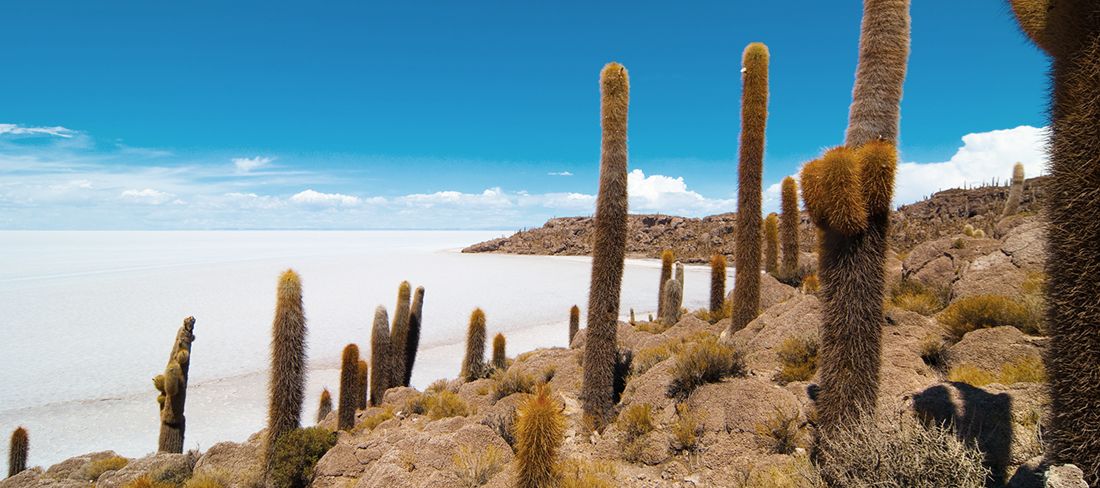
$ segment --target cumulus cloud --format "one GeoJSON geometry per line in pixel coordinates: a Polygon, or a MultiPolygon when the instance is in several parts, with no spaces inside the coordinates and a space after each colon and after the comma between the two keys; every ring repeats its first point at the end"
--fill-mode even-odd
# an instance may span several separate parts
{"type": "Polygon", "coordinates": [[[360,204],[362,200],[358,197],[339,193],[322,193],[311,189],[307,189],[290,197],[290,201],[297,204],[320,206],[354,206],[360,204]]]}
{"type": "Polygon", "coordinates": [[[6,134],[31,136],[36,135],[47,135],[65,138],[72,138],[76,131],[60,126],[48,127],[26,127],[15,124],[0,123],[0,135],[6,134]]]}
{"type": "Polygon", "coordinates": [[[398,198],[398,202],[414,206],[429,207],[440,205],[475,206],[493,206],[497,207],[514,205],[515,195],[507,195],[500,187],[488,188],[480,193],[466,193],[455,191],[443,191],[427,194],[411,194],[398,198]]]}
{"type": "Polygon", "coordinates": [[[139,203],[157,205],[169,202],[182,202],[174,199],[175,195],[170,193],[160,191],[150,188],[146,188],[141,190],[133,189],[125,190],[120,193],[120,198],[129,201],[139,203]]]}
{"type": "Polygon", "coordinates": [[[733,211],[735,207],[735,201],[731,199],[711,199],[689,189],[683,177],[671,177],[657,174],[646,176],[641,169],[634,169],[628,175],[628,189],[631,211],[671,213],[690,216],[694,216],[733,211]]]}
{"type": "Polygon", "coordinates": [[[237,171],[241,173],[247,173],[256,169],[258,169],[268,165],[275,159],[271,157],[265,157],[257,156],[250,158],[232,158],[231,160],[234,164],[237,171]]]}
{"type": "Polygon", "coordinates": [[[573,176],[573,173],[572,173],[568,171],[563,171],[559,172],[549,172],[548,175],[551,176],[573,176]]]}

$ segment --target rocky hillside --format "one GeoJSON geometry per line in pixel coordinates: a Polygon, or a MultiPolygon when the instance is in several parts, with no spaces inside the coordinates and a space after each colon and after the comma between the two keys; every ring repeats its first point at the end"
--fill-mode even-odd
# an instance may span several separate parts
{"type": "MultiPolygon", "coordinates": [[[[992,235],[996,232],[995,226],[1008,194],[1007,186],[988,186],[972,189],[954,189],[938,192],[925,200],[901,207],[894,213],[891,239],[892,247],[899,252],[907,251],[919,243],[960,232],[967,223],[992,235]]],[[[663,249],[672,249],[679,260],[687,262],[704,262],[717,252],[731,257],[734,251],[733,232],[737,214],[727,213],[701,218],[691,218],[662,215],[630,215],[629,222],[628,256],[656,258],[663,249]]],[[[509,237],[496,239],[468,246],[463,252],[489,252],[515,254],[558,255],[591,255],[592,221],[590,217],[551,218],[543,227],[518,232],[509,237]]],[[[1041,198],[1045,176],[1026,180],[1020,213],[1034,213],[1041,198]]],[[[803,214],[801,229],[803,251],[812,252],[814,232],[807,215],[803,214]]]]}

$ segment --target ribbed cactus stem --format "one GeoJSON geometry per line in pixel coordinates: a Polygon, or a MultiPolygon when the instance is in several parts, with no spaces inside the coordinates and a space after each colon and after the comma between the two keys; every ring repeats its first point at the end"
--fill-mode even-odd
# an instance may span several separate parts
{"type": "Polygon", "coordinates": [[[264,474],[267,480],[272,466],[274,444],[280,436],[299,427],[304,396],[306,365],[306,321],[303,308],[301,283],[298,274],[292,270],[287,270],[280,276],[277,293],[275,314],[272,329],[271,356],[271,369],[269,387],[268,431],[265,440],[264,456],[266,469],[264,474]]]}
{"type": "Polygon", "coordinates": [[[712,257],[710,262],[711,268],[710,305],[709,309],[711,314],[716,316],[722,314],[725,306],[725,294],[727,267],[727,262],[725,256],[721,254],[717,254],[712,257]]]}
{"type": "Polygon", "coordinates": [[[621,286],[626,248],[628,200],[627,189],[627,117],[629,101],[629,84],[627,70],[619,63],[609,63],[603,69],[600,76],[602,137],[599,185],[594,222],[593,253],[587,314],[587,331],[583,364],[582,405],[585,416],[598,428],[610,421],[614,405],[615,367],[618,349],[616,336],[619,313],[621,286]]]}
{"type": "Polygon", "coordinates": [[[479,308],[475,308],[470,317],[468,325],[466,343],[466,350],[459,376],[465,381],[473,381],[479,379],[484,371],[484,360],[486,340],[486,318],[484,312],[479,308]]]}
{"type": "Polygon", "coordinates": [[[370,380],[369,375],[369,365],[365,359],[359,359],[357,369],[357,388],[355,400],[356,400],[356,409],[366,409],[367,407],[369,392],[369,384],[370,380]]]}
{"type": "Polygon", "coordinates": [[[558,486],[561,474],[558,459],[559,451],[564,440],[565,428],[565,419],[560,405],[553,399],[548,386],[539,386],[536,394],[531,396],[517,408],[515,424],[517,473],[515,480],[516,488],[541,488],[558,486]]]}
{"type": "Polygon", "coordinates": [[[800,215],[798,203],[797,184],[794,178],[788,176],[781,183],[781,212],[779,224],[779,234],[782,257],[780,268],[780,275],[788,279],[793,278],[798,274],[799,264],[799,231],[800,215]]]}
{"type": "Polygon", "coordinates": [[[394,365],[391,372],[394,376],[387,383],[393,386],[401,386],[404,381],[407,358],[405,353],[407,349],[411,310],[410,306],[411,296],[411,287],[408,281],[402,281],[399,286],[397,301],[395,307],[391,335],[391,343],[394,349],[394,355],[393,359],[394,365]]]}
{"type": "Polygon", "coordinates": [[[324,388],[320,396],[317,417],[317,423],[322,423],[333,410],[333,404],[330,392],[327,388],[324,388]]]}
{"type": "Polygon", "coordinates": [[[1001,218],[1010,216],[1017,213],[1022,199],[1024,182],[1025,178],[1023,164],[1018,162],[1014,165],[1012,178],[1006,203],[1001,218]]]}
{"type": "Polygon", "coordinates": [[[756,318],[759,312],[759,291],[760,287],[762,178],[765,132],[767,116],[769,51],[763,43],[751,43],[744,50],[742,64],[742,84],[741,129],[738,174],[738,199],[735,248],[735,280],[731,322],[725,333],[730,336],[756,318]]]}
{"type": "Polygon", "coordinates": [[[26,429],[22,427],[18,427],[13,432],[10,439],[9,456],[9,471],[8,477],[15,476],[26,469],[29,449],[29,438],[26,429]]]}
{"type": "Polygon", "coordinates": [[[569,344],[572,344],[574,338],[579,330],[579,319],[580,311],[578,305],[573,305],[570,310],[569,321],[569,330],[568,332],[569,344]]]}
{"type": "Polygon", "coordinates": [[[372,328],[371,343],[370,388],[369,405],[374,406],[381,405],[385,392],[389,388],[388,381],[392,377],[389,370],[393,367],[393,350],[390,335],[388,314],[384,306],[378,306],[375,311],[372,328]]]}
{"type": "Polygon", "coordinates": [[[658,286],[658,304],[657,313],[660,317],[663,311],[664,290],[664,285],[668,280],[672,278],[672,269],[675,258],[673,252],[670,250],[664,250],[661,254],[661,269],[658,286]]]}
{"type": "Polygon", "coordinates": [[[667,326],[672,326],[679,322],[681,313],[682,293],[682,287],[677,279],[669,279],[663,288],[665,297],[665,306],[664,315],[660,317],[662,322],[667,326]]]}
{"type": "Polygon", "coordinates": [[[359,350],[356,344],[349,344],[343,349],[341,367],[338,414],[338,430],[351,430],[354,426],[356,408],[361,391],[361,381],[359,375],[359,350]]]}
{"type": "Polygon", "coordinates": [[[779,249],[778,236],[778,215],[770,212],[764,221],[764,251],[765,271],[774,275],[778,273],[778,253],[779,249]]]}
{"type": "Polygon", "coordinates": [[[193,332],[195,321],[194,317],[186,317],[177,332],[164,373],[153,379],[154,386],[159,392],[157,399],[160,409],[160,417],[161,423],[158,444],[158,452],[182,453],[186,426],[184,411],[186,400],[191,345],[195,338],[193,332]]]}
{"type": "Polygon", "coordinates": [[[501,333],[497,333],[493,340],[492,359],[492,367],[502,371],[507,369],[506,346],[506,341],[505,336],[501,333]]]}
{"type": "Polygon", "coordinates": [[[423,305],[425,290],[421,285],[415,290],[410,310],[409,327],[404,354],[406,359],[402,386],[409,386],[411,382],[411,378],[417,354],[422,324],[423,310],[423,305]]]}

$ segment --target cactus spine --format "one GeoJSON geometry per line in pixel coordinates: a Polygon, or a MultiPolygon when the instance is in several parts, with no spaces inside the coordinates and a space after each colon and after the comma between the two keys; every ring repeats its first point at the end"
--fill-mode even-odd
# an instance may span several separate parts
{"type": "Polygon", "coordinates": [[[909,54],[910,36],[909,0],[865,0],[859,48],[859,56],[845,145],[851,148],[857,148],[868,142],[882,140],[897,144],[900,116],[900,105],[909,54]]]}
{"type": "Polygon", "coordinates": [[[268,432],[265,441],[264,456],[266,469],[264,478],[270,481],[270,471],[273,466],[273,450],[275,443],[280,436],[299,427],[304,394],[306,366],[306,321],[303,308],[301,283],[298,274],[292,270],[287,270],[281,275],[278,287],[275,313],[272,329],[271,357],[272,361],[269,388],[268,432]]]}
{"type": "Polygon", "coordinates": [[[675,258],[673,252],[670,250],[664,250],[661,254],[661,270],[658,288],[658,304],[657,313],[661,317],[664,310],[664,286],[667,281],[672,278],[672,269],[675,258]]]}
{"type": "Polygon", "coordinates": [[[341,368],[338,411],[338,430],[349,430],[354,427],[355,415],[358,399],[361,393],[361,381],[359,375],[359,350],[356,344],[347,344],[343,350],[341,368]]]}
{"type": "Polygon", "coordinates": [[[780,245],[782,252],[782,259],[780,267],[780,275],[787,279],[795,278],[798,273],[799,263],[799,227],[800,215],[798,205],[797,184],[793,178],[788,176],[783,181],[781,187],[781,212],[779,226],[780,245]]]}
{"type": "Polygon", "coordinates": [[[764,222],[764,243],[765,271],[774,275],[778,273],[778,254],[779,250],[778,235],[778,216],[774,213],[769,213],[764,222]]]}
{"type": "Polygon", "coordinates": [[[483,373],[486,336],[486,318],[484,312],[479,308],[475,308],[470,317],[467,331],[466,350],[459,376],[465,381],[473,381],[479,379],[483,373]]]}
{"type": "Polygon", "coordinates": [[[399,286],[397,302],[395,308],[391,333],[391,343],[394,350],[393,359],[394,366],[390,372],[394,375],[387,383],[392,386],[402,386],[405,378],[407,342],[409,333],[410,315],[411,286],[408,281],[403,281],[399,286]]]}
{"type": "Polygon", "coordinates": [[[404,377],[402,382],[402,386],[409,386],[411,382],[411,377],[417,354],[422,323],[423,302],[425,290],[421,285],[415,291],[410,309],[409,325],[407,337],[404,350],[405,358],[404,377]]]}
{"type": "Polygon", "coordinates": [[[195,338],[193,332],[195,317],[186,317],[177,332],[165,371],[153,379],[154,386],[159,392],[157,399],[160,409],[161,424],[157,452],[182,453],[185,431],[185,407],[191,345],[195,338]]]}
{"type": "Polygon", "coordinates": [[[1097,305],[1095,270],[1100,269],[1100,253],[1096,252],[1096,243],[1100,241],[1100,158],[1100,141],[1096,129],[1100,123],[1100,11],[1092,0],[1012,0],[1012,7],[1022,28],[1051,58],[1051,89],[1050,186],[1046,208],[1048,220],[1047,301],[1045,324],[1050,340],[1044,359],[1049,385],[1051,413],[1044,434],[1047,462],[1074,463],[1082,469],[1090,486],[1100,486],[1100,406],[1100,386],[1095,373],[1100,370],[1100,309],[1097,305]]]}
{"type": "Polygon", "coordinates": [[[762,171],[768,95],[768,74],[769,52],[763,43],[751,43],[743,52],[741,126],[741,134],[738,175],[739,185],[736,230],[735,267],[735,283],[731,322],[726,333],[728,337],[757,317],[759,310],[761,239],[762,171]]]}
{"type": "Polygon", "coordinates": [[[516,477],[516,487],[521,488],[540,488],[558,486],[560,475],[558,464],[558,452],[564,440],[565,420],[560,407],[551,397],[548,386],[539,386],[536,394],[529,397],[516,411],[515,430],[518,471],[516,477]]]}
{"type": "Polygon", "coordinates": [[[356,370],[357,374],[357,389],[355,398],[357,409],[367,409],[367,399],[369,392],[369,365],[365,360],[359,359],[356,370]]]}
{"type": "Polygon", "coordinates": [[[501,333],[497,333],[493,340],[492,363],[492,367],[502,371],[507,368],[506,349],[506,341],[505,336],[501,333]]]}
{"type": "Polygon", "coordinates": [[[587,332],[583,364],[582,398],[584,414],[597,426],[605,425],[610,419],[614,403],[614,373],[618,348],[616,338],[627,235],[628,196],[627,191],[627,120],[629,100],[629,85],[627,69],[617,63],[608,63],[601,72],[601,124],[602,130],[600,175],[594,226],[593,256],[587,317],[587,332]]]}
{"type": "Polygon", "coordinates": [[[579,329],[579,317],[580,311],[578,305],[573,305],[570,310],[569,321],[569,344],[571,345],[579,329]]]}
{"type": "Polygon", "coordinates": [[[10,439],[9,460],[9,470],[8,477],[15,476],[26,469],[29,447],[29,440],[27,430],[23,427],[19,427],[13,431],[10,439]]]}
{"type": "Polygon", "coordinates": [[[372,328],[371,344],[370,391],[369,405],[380,406],[386,391],[389,387],[388,382],[392,376],[389,370],[393,367],[393,350],[390,335],[388,314],[384,306],[378,306],[375,311],[372,328]]]}
{"type": "Polygon", "coordinates": [[[331,395],[328,389],[324,388],[320,396],[317,417],[317,423],[322,423],[331,412],[333,407],[331,395]]]}
{"type": "Polygon", "coordinates": [[[723,313],[725,302],[725,290],[727,267],[727,262],[725,256],[721,254],[715,254],[710,261],[711,269],[710,308],[710,312],[713,317],[718,317],[723,313]]]}
{"type": "Polygon", "coordinates": [[[1002,214],[1002,218],[1017,214],[1022,197],[1024,181],[1025,177],[1023,164],[1018,162],[1014,165],[1013,174],[1009,191],[1005,206],[1002,214]]]}
{"type": "Polygon", "coordinates": [[[665,306],[664,314],[660,317],[662,322],[667,326],[672,326],[679,322],[681,313],[682,295],[683,288],[678,280],[674,279],[669,279],[664,286],[665,306]]]}

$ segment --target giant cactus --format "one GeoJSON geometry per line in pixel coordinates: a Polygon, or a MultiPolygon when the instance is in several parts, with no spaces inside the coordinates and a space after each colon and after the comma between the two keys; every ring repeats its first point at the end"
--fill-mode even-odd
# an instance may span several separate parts
{"type": "Polygon", "coordinates": [[[481,308],[475,308],[469,319],[466,342],[466,349],[459,376],[465,381],[473,381],[479,379],[485,370],[484,360],[486,339],[486,317],[481,308]]]}
{"type": "Polygon", "coordinates": [[[323,422],[332,411],[333,405],[331,395],[328,389],[326,387],[322,392],[319,399],[317,418],[317,423],[323,422]]]}
{"type": "Polygon", "coordinates": [[[667,249],[661,252],[661,270],[659,278],[658,291],[658,300],[657,315],[662,316],[664,309],[663,305],[664,301],[664,285],[672,276],[672,269],[675,259],[672,251],[667,249]]]}
{"type": "Polygon", "coordinates": [[[406,375],[406,365],[407,361],[406,352],[410,329],[410,315],[411,287],[408,281],[403,281],[399,286],[397,302],[395,307],[391,335],[391,343],[394,350],[393,360],[394,366],[391,372],[394,376],[388,383],[393,386],[402,386],[406,375]]]}
{"type": "Polygon", "coordinates": [[[674,278],[667,281],[663,287],[664,301],[664,313],[660,318],[663,324],[667,327],[673,326],[680,321],[681,312],[683,287],[680,281],[674,278]]]}
{"type": "Polygon", "coordinates": [[[29,447],[29,440],[26,428],[19,427],[13,431],[10,441],[9,452],[9,468],[8,477],[15,476],[26,469],[29,447]]]}
{"type": "Polygon", "coordinates": [[[742,86],[741,129],[738,174],[738,197],[735,251],[735,278],[731,322],[725,333],[729,337],[757,317],[759,310],[761,239],[762,172],[768,96],[768,74],[769,52],[763,43],[752,43],[744,50],[742,64],[742,86]]]}
{"type": "Polygon", "coordinates": [[[423,304],[425,292],[424,287],[420,286],[415,290],[410,310],[409,324],[404,353],[405,355],[404,378],[403,376],[402,386],[410,386],[412,374],[417,354],[422,324],[423,310],[423,304]]]}
{"type": "Polygon", "coordinates": [[[274,445],[280,436],[300,427],[301,410],[304,398],[306,366],[306,321],[303,308],[301,283],[298,274],[292,270],[287,270],[280,276],[276,300],[276,307],[272,328],[271,357],[271,368],[269,384],[269,394],[268,429],[264,444],[265,480],[270,483],[270,471],[273,467],[273,457],[274,445]]]}
{"type": "Polygon", "coordinates": [[[191,345],[195,338],[193,332],[195,321],[194,317],[186,317],[177,332],[164,373],[155,377],[152,382],[159,392],[157,399],[160,409],[161,424],[157,452],[182,453],[185,433],[185,417],[184,412],[187,388],[191,345]]]}
{"type": "Polygon", "coordinates": [[[387,383],[392,376],[390,371],[393,366],[393,348],[390,339],[389,321],[386,309],[382,306],[378,306],[375,311],[372,328],[371,345],[370,385],[369,405],[375,406],[381,405],[385,392],[391,386],[387,383]]]}
{"type": "Polygon", "coordinates": [[[579,308],[577,305],[573,305],[570,310],[569,322],[568,341],[570,345],[573,343],[573,340],[579,330],[579,308]]]}
{"type": "Polygon", "coordinates": [[[770,212],[764,221],[764,253],[765,269],[769,274],[778,275],[779,260],[778,221],[778,215],[770,212]]]}
{"type": "Polygon", "coordinates": [[[502,371],[507,369],[506,342],[506,338],[502,333],[498,333],[494,338],[493,343],[491,364],[493,368],[502,371]]]}
{"type": "Polygon", "coordinates": [[[367,408],[367,398],[369,394],[369,364],[364,359],[359,359],[357,367],[357,378],[358,386],[355,399],[356,401],[356,408],[361,410],[367,408]]]}
{"type": "Polygon", "coordinates": [[[1025,176],[1024,173],[1024,166],[1019,162],[1014,165],[1012,178],[1008,196],[1002,214],[1002,218],[1017,214],[1022,197],[1025,176]]]}
{"type": "Polygon", "coordinates": [[[1050,416],[1043,437],[1048,444],[1045,454],[1053,463],[1074,463],[1082,469],[1091,487],[1100,485],[1100,382],[1100,309],[1097,298],[1097,281],[1100,259],[1097,244],[1100,240],[1100,138],[1100,34],[1100,10],[1094,0],[1012,0],[1012,7],[1024,32],[1051,57],[1051,96],[1050,180],[1046,211],[1050,224],[1047,228],[1047,307],[1045,325],[1050,338],[1045,357],[1050,396],[1050,416]]]}
{"type": "Polygon", "coordinates": [[[593,256],[590,280],[586,338],[583,365],[582,399],[584,414],[597,428],[610,421],[614,404],[615,365],[617,357],[617,325],[619,314],[621,286],[626,248],[628,199],[627,188],[627,120],[629,100],[629,85],[627,69],[614,61],[604,67],[600,75],[602,137],[599,185],[594,222],[593,256]]]}
{"type": "Polygon", "coordinates": [[[351,430],[354,425],[356,408],[358,401],[357,397],[361,395],[361,382],[359,376],[359,350],[356,344],[347,344],[344,349],[342,355],[338,410],[338,430],[351,430]]]}
{"type": "Polygon", "coordinates": [[[780,245],[782,252],[782,258],[780,268],[780,276],[788,280],[794,279],[798,273],[799,263],[799,228],[800,214],[798,206],[797,184],[793,178],[788,176],[781,183],[781,212],[779,225],[780,245]]]}
{"type": "Polygon", "coordinates": [[[725,307],[725,293],[727,269],[727,262],[725,256],[721,254],[715,254],[711,260],[711,281],[709,310],[714,320],[720,319],[725,307]]]}

